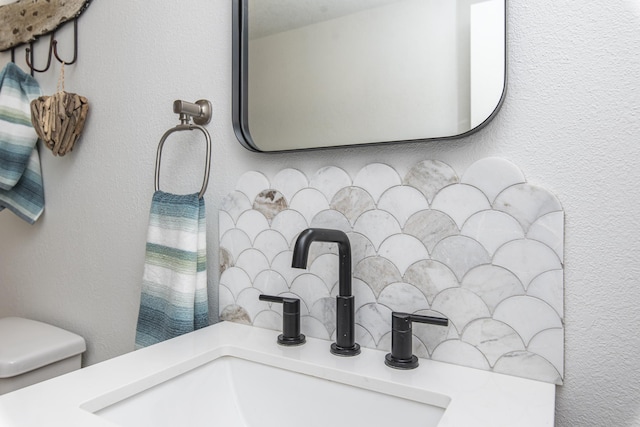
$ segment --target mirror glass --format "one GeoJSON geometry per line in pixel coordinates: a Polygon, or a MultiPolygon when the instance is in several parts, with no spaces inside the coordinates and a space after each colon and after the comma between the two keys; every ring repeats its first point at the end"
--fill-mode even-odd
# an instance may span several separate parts
{"type": "Polygon", "coordinates": [[[251,150],[263,152],[460,137],[479,129],[495,115],[503,98],[506,80],[505,63],[505,0],[234,0],[234,91],[233,108],[234,128],[241,143],[251,150]]]}

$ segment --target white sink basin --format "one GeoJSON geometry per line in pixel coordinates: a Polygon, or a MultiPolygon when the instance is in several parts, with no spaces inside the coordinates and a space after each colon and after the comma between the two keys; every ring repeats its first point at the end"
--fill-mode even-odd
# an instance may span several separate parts
{"type": "Polygon", "coordinates": [[[437,426],[445,408],[432,403],[449,403],[445,396],[424,392],[418,401],[394,396],[359,387],[278,368],[230,356],[225,356],[96,412],[100,416],[122,427],[168,427],[192,425],[217,425],[229,427],[291,427],[303,425],[311,427],[340,426],[364,426],[419,425],[423,427],[437,426]]]}

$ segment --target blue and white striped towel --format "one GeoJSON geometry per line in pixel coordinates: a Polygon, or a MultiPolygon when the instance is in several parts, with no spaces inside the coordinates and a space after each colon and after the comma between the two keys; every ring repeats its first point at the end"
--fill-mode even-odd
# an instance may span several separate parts
{"type": "Polygon", "coordinates": [[[187,195],[175,195],[156,190],[152,202],[147,240],[141,299],[136,334],[136,348],[144,347],[208,326],[207,274],[206,269],[206,224],[204,200],[198,197],[198,193],[187,195]]]}
{"type": "Polygon", "coordinates": [[[30,102],[41,95],[41,90],[36,80],[13,63],[9,62],[0,73],[0,210],[8,208],[24,220],[32,224],[39,218],[44,209],[44,193],[39,156],[36,145],[38,138],[31,122],[30,102]]]}

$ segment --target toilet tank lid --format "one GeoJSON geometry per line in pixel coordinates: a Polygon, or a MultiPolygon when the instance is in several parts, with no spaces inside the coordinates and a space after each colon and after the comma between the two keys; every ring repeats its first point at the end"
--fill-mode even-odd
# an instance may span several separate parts
{"type": "Polygon", "coordinates": [[[80,336],[60,328],[41,322],[18,317],[0,318],[0,378],[7,378],[22,374],[82,353],[86,350],[85,340],[80,336]]]}

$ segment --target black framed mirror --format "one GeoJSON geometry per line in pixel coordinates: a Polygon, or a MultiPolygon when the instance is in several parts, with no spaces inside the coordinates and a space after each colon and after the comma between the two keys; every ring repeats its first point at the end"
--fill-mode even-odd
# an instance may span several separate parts
{"type": "Polygon", "coordinates": [[[502,102],[506,86],[506,0],[233,0],[233,125],[239,141],[249,150],[267,152],[395,142],[459,138],[478,130],[494,117],[502,102]]]}

